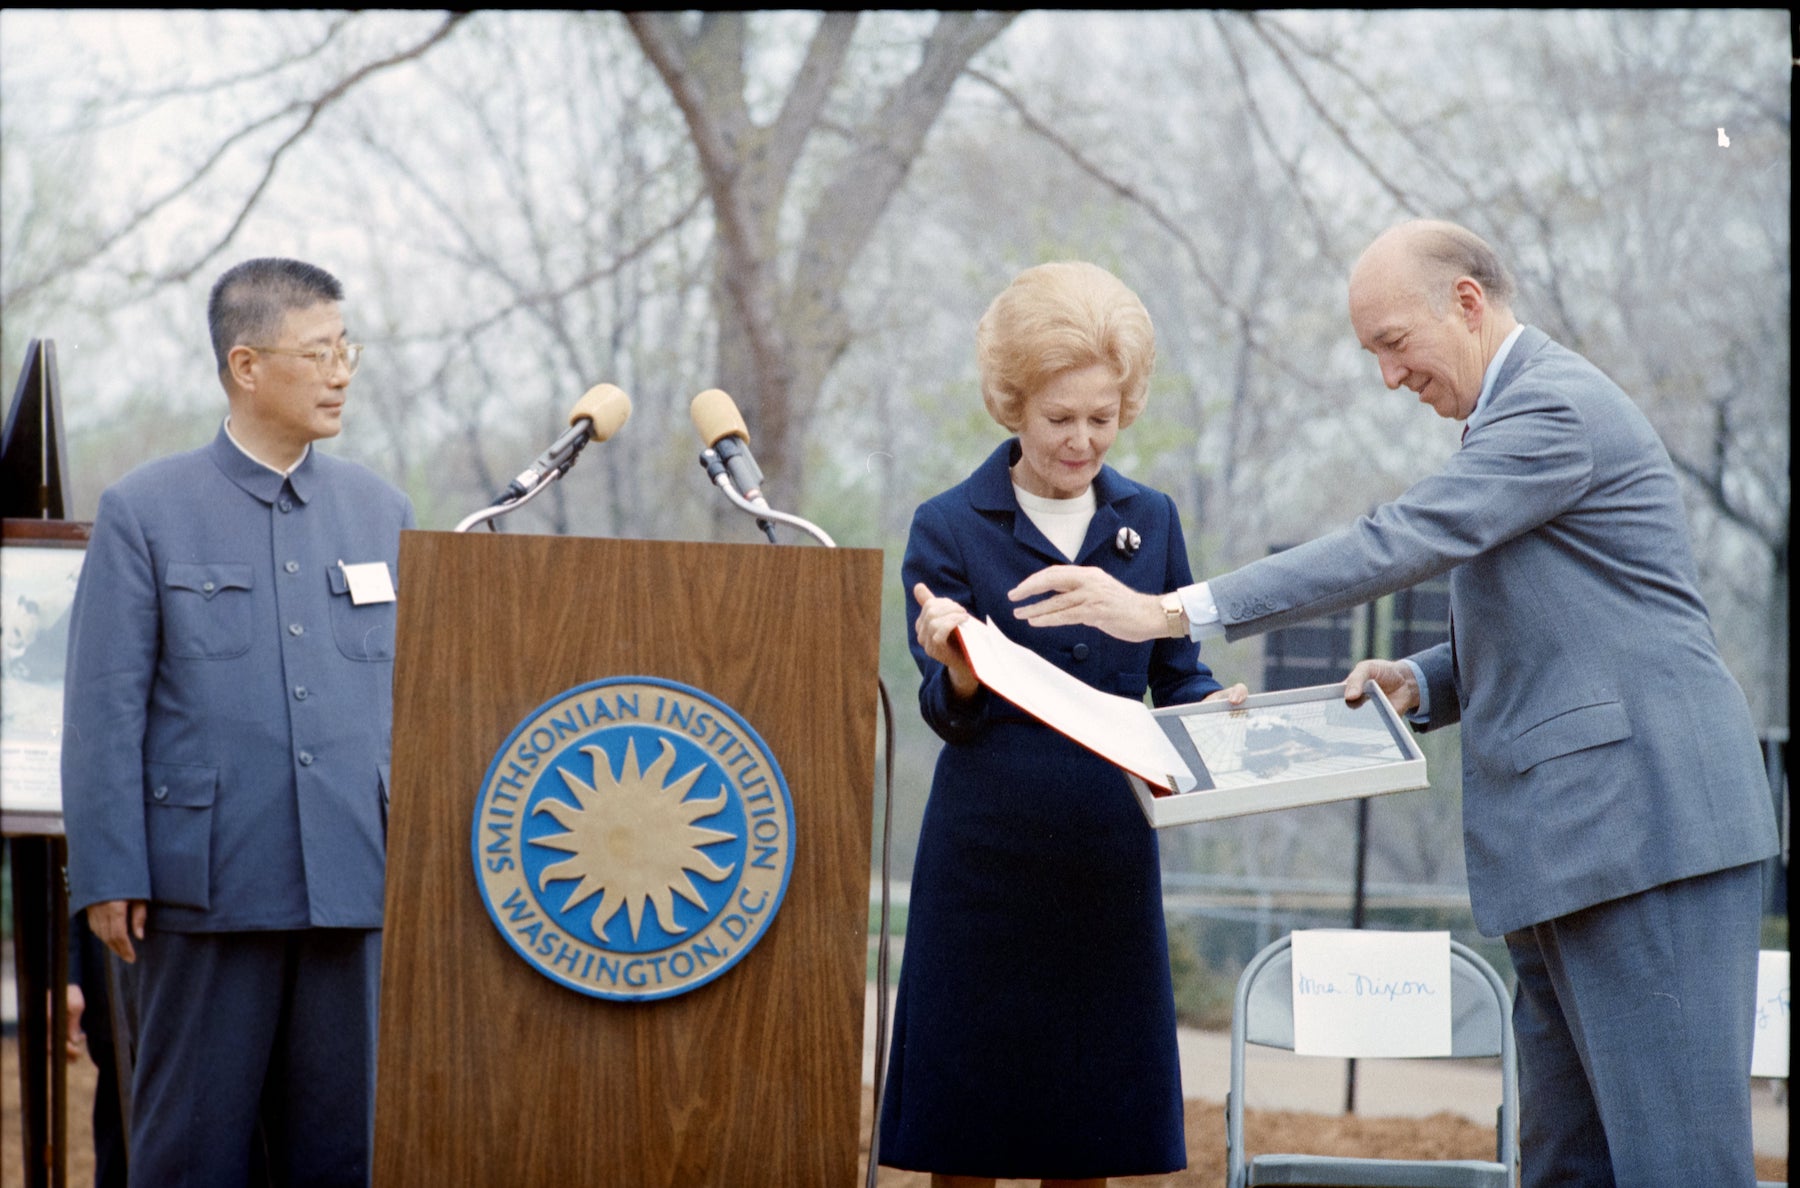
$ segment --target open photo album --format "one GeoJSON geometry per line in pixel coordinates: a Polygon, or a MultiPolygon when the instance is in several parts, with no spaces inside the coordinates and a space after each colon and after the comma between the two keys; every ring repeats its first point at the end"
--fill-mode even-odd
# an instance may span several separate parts
{"type": "Polygon", "coordinates": [[[1006,637],[992,622],[966,621],[957,635],[978,678],[995,693],[1123,769],[1149,823],[1156,828],[1427,787],[1426,762],[1409,729],[1374,683],[1359,702],[1345,702],[1340,684],[1252,695],[1239,707],[1223,701],[1150,708],[1141,701],[1096,690],[1006,637]]]}

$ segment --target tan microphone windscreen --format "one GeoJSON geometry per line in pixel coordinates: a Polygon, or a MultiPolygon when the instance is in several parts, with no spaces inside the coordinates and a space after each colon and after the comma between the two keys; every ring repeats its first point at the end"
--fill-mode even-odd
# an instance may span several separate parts
{"type": "Polygon", "coordinates": [[[749,442],[749,433],[741,414],[731,397],[723,391],[715,388],[701,392],[691,401],[690,414],[693,424],[707,447],[715,446],[722,438],[735,435],[749,442]]]}
{"type": "Polygon", "coordinates": [[[571,411],[570,424],[574,425],[584,418],[590,419],[590,441],[605,442],[627,422],[631,413],[631,400],[623,390],[614,385],[602,383],[585,392],[571,411]]]}

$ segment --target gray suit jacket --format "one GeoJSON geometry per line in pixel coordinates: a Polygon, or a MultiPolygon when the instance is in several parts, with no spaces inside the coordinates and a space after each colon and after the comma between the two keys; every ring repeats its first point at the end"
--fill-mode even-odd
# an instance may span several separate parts
{"type": "Polygon", "coordinates": [[[405,495],[360,466],[312,452],[287,478],[248,459],[221,431],[209,446],[140,466],[103,493],[74,602],[67,664],[62,774],[72,911],[111,899],[149,899],[155,926],[175,932],[381,926],[384,887],[386,776],[390,745],[395,603],[352,605],[339,563],[385,562],[396,573],[400,531],[414,524],[405,495]]]}
{"type": "Polygon", "coordinates": [[[1747,703],[1718,654],[1697,582],[1677,480],[1657,433],[1624,393],[1589,362],[1527,326],[1450,463],[1350,527],[1211,580],[1210,587],[1232,640],[1336,612],[1450,570],[1452,642],[1416,655],[1430,694],[1430,728],[1462,721],[1464,834],[1472,907],[1480,930],[1493,936],[1664,883],[1766,858],[1777,848],[1772,806],[1747,703]]]}

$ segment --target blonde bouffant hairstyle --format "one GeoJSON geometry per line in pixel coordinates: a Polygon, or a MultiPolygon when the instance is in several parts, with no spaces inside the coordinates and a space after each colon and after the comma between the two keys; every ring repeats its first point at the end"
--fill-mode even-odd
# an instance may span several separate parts
{"type": "Polygon", "coordinates": [[[1019,274],[994,300],[978,323],[976,336],[981,392],[988,411],[1004,428],[1015,432],[1023,425],[1025,401],[1058,374],[1099,364],[1110,367],[1121,389],[1120,428],[1130,425],[1143,410],[1155,361],[1154,331],[1147,310],[1133,291],[1107,270],[1087,262],[1052,262],[1032,267],[1019,274]]]}

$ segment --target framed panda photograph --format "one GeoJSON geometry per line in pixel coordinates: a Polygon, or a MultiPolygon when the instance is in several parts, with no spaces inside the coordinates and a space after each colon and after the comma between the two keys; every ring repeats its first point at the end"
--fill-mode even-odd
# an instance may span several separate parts
{"type": "Polygon", "coordinates": [[[0,813],[6,816],[6,832],[59,832],[62,805],[60,773],[63,715],[63,678],[71,608],[91,526],[84,522],[6,519],[0,529],[0,813]]]}
{"type": "Polygon", "coordinates": [[[1370,682],[1359,702],[1346,702],[1341,684],[1332,684],[1249,696],[1240,707],[1221,702],[1168,706],[1152,711],[1152,716],[1186,763],[1192,778],[1171,791],[1154,787],[1126,772],[1150,825],[1161,827],[1428,787],[1425,759],[1410,731],[1377,686],[1370,682]]]}

